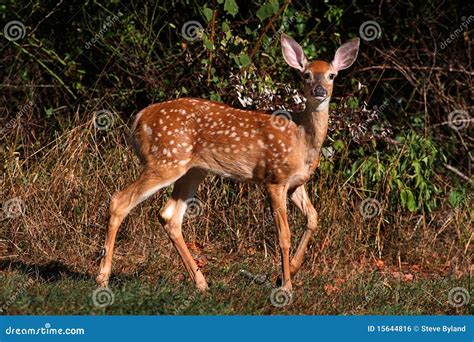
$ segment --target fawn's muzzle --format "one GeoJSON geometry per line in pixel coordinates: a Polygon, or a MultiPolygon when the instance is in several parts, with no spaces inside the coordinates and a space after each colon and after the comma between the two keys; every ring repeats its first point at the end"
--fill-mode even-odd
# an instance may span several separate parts
{"type": "Polygon", "coordinates": [[[316,86],[318,87],[313,88],[311,92],[312,96],[316,97],[317,98],[323,98],[327,97],[327,92],[325,88],[321,86],[316,86]]]}

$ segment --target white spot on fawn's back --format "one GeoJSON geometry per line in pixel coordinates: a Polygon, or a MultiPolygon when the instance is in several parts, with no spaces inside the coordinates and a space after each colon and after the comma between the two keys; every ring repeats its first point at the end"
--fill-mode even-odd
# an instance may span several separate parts
{"type": "Polygon", "coordinates": [[[144,132],[149,136],[151,136],[152,132],[152,130],[148,125],[144,124],[143,127],[144,132]]]}

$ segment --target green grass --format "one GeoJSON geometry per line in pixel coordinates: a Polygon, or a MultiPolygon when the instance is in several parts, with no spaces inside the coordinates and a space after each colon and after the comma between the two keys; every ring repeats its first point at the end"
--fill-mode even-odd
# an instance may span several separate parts
{"type": "Polygon", "coordinates": [[[92,293],[97,289],[93,277],[63,269],[58,265],[26,268],[19,264],[12,264],[9,270],[0,273],[1,292],[0,303],[13,302],[5,308],[5,314],[52,315],[62,314],[97,315],[240,315],[332,314],[407,315],[448,314],[474,314],[472,302],[459,308],[451,307],[448,302],[448,293],[451,288],[459,286],[469,288],[469,277],[465,276],[458,279],[438,276],[429,277],[423,276],[410,282],[398,280],[389,273],[375,270],[358,273],[342,282],[332,274],[312,275],[304,270],[295,278],[292,304],[279,308],[271,304],[270,297],[278,273],[275,268],[265,271],[272,262],[254,254],[247,262],[234,263],[229,267],[210,264],[204,267],[205,274],[212,283],[208,293],[199,293],[185,277],[181,269],[160,272],[151,276],[143,274],[121,274],[113,277],[109,286],[114,296],[113,304],[104,308],[95,307],[92,293]],[[256,281],[246,274],[242,270],[263,276],[256,281]]]}

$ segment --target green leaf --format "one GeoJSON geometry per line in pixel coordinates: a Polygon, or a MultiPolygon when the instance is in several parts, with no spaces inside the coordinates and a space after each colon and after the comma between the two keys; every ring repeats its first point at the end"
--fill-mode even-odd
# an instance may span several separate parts
{"type": "Polygon", "coordinates": [[[212,18],[213,13],[212,9],[211,9],[207,7],[206,6],[203,10],[203,12],[207,22],[209,22],[212,18]]]}
{"type": "Polygon", "coordinates": [[[205,47],[209,50],[213,50],[213,47],[211,42],[208,38],[207,36],[203,36],[203,40],[205,47]]]}
{"type": "Polygon", "coordinates": [[[335,141],[333,145],[334,149],[339,152],[340,151],[344,148],[345,144],[344,145],[344,141],[343,141],[339,139],[335,141]]]}
{"type": "Polygon", "coordinates": [[[225,20],[222,24],[222,31],[226,33],[230,32],[230,27],[228,22],[226,21],[225,20]]]}
{"type": "Polygon", "coordinates": [[[273,7],[270,3],[264,3],[266,4],[262,5],[256,13],[257,17],[262,21],[263,21],[268,18],[274,14],[273,7]]]}
{"type": "Polygon", "coordinates": [[[240,60],[241,65],[246,66],[250,64],[250,60],[249,56],[246,53],[242,53],[239,58],[240,60]]]}
{"type": "Polygon", "coordinates": [[[404,190],[403,189],[400,193],[401,205],[403,208],[406,207],[407,199],[407,192],[404,190]]]}
{"type": "Polygon", "coordinates": [[[279,9],[279,1],[277,0],[270,0],[270,4],[272,8],[273,12],[273,14],[277,13],[277,12],[279,9]]]}
{"type": "Polygon", "coordinates": [[[210,98],[212,101],[221,102],[222,100],[219,94],[214,92],[212,94],[211,92],[210,98]]]}
{"type": "Polygon", "coordinates": [[[457,191],[454,191],[449,194],[449,199],[448,199],[451,206],[455,208],[456,207],[461,203],[463,197],[461,193],[457,191]]]}
{"type": "Polygon", "coordinates": [[[49,118],[54,114],[53,108],[46,108],[45,111],[46,116],[49,118]]]}
{"type": "Polygon", "coordinates": [[[351,109],[357,109],[359,106],[359,101],[357,97],[354,97],[352,96],[347,99],[347,106],[351,109]]]}
{"type": "Polygon", "coordinates": [[[414,196],[411,190],[406,190],[407,194],[407,207],[410,212],[414,212],[416,209],[417,208],[414,196]]]}
{"type": "Polygon", "coordinates": [[[226,12],[230,14],[234,17],[238,13],[239,9],[239,8],[235,0],[225,0],[224,9],[226,12]]]}

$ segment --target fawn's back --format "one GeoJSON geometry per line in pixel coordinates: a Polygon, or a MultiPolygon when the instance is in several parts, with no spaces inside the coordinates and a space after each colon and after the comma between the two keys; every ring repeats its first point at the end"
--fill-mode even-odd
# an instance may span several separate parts
{"type": "Polygon", "coordinates": [[[133,140],[136,151],[147,167],[154,169],[183,167],[187,169],[197,167],[208,170],[213,173],[239,180],[261,182],[286,182],[292,176],[297,184],[299,178],[306,178],[304,159],[304,133],[295,122],[278,116],[279,124],[276,124],[272,115],[259,111],[237,109],[227,105],[202,99],[182,98],[152,105],[141,111],[137,116],[133,129],[133,140]]]}

